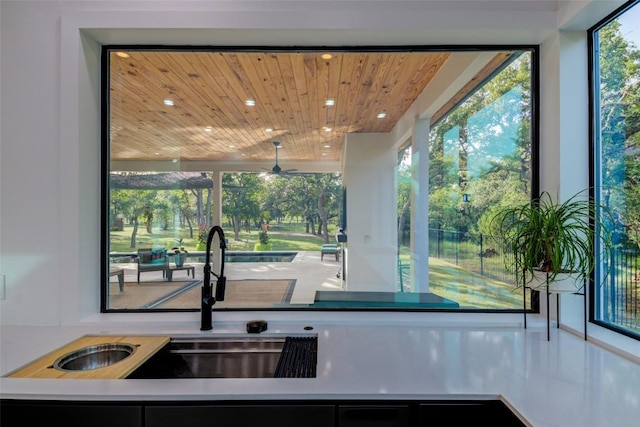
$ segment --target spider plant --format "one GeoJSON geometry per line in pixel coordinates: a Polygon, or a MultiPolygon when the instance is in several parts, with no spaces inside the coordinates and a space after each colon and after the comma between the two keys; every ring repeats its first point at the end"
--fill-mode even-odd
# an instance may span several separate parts
{"type": "Polygon", "coordinates": [[[522,205],[508,207],[499,211],[491,221],[492,227],[503,239],[505,247],[504,256],[505,266],[511,271],[516,271],[516,278],[521,272],[524,276],[515,282],[517,286],[528,285],[536,279],[536,272],[546,273],[545,284],[549,285],[566,278],[566,273],[575,279],[578,290],[591,275],[595,267],[597,256],[609,254],[613,245],[610,230],[612,217],[607,208],[597,203],[593,199],[582,194],[584,190],[560,203],[554,200],[548,191],[542,192],[540,197],[522,205]]]}

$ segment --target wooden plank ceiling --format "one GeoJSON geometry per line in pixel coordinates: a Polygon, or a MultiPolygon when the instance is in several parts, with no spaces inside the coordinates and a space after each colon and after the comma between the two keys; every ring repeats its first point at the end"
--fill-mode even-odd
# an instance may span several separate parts
{"type": "MultiPolygon", "coordinates": [[[[287,52],[225,51],[127,51],[110,51],[109,101],[111,161],[196,161],[263,164],[275,161],[274,141],[279,141],[278,162],[286,169],[286,163],[340,162],[344,136],[349,133],[389,133],[437,73],[453,52],[341,52],[291,51],[287,52]],[[244,104],[249,99],[256,101],[254,107],[244,104]],[[165,100],[174,101],[172,106],[164,105],[165,100]],[[378,118],[378,113],[386,113],[385,118],[378,118]],[[326,52],[332,56],[327,59],[322,57],[326,52]],[[327,105],[327,100],[333,100],[334,105],[327,105]]],[[[511,52],[497,52],[495,59],[439,109],[438,115],[442,115],[508,58],[511,52]]]]}

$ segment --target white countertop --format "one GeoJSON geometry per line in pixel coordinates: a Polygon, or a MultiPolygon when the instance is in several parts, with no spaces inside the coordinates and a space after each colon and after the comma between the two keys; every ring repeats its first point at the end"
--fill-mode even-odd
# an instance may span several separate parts
{"type": "MultiPolygon", "coordinates": [[[[269,321],[269,330],[262,334],[305,333],[304,326],[312,326],[318,337],[318,356],[317,377],[312,379],[210,379],[114,380],[0,379],[0,397],[8,399],[96,400],[105,401],[155,400],[314,399],[501,399],[516,411],[523,420],[534,426],[638,426],[640,421],[640,365],[563,330],[554,328],[548,342],[544,323],[529,322],[526,330],[516,323],[510,327],[496,326],[491,323],[461,324],[440,326],[423,321],[426,316],[407,317],[404,321],[390,321],[382,316],[379,321],[341,323],[322,320],[269,321]]],[[[0,330],[1,343],[0,374],[4,375],[85,334],[125,335],[134,334],[171,335],[244,334],[244,321],[214,322],[214,331],[200,332],[198,320],[189,320],[190,312],[183,320],[170,323],[88,323],[82,326],[3,326],[0,330]]],[[[250,313],[245,313],[246,320],[261,318],[250,313]]]]}

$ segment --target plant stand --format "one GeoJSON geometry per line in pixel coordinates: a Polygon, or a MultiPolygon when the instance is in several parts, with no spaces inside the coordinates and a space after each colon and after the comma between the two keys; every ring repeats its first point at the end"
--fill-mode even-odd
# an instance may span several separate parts
{"type": "MultiPolygon", "coordinates": [[[[549,290],[548,279],[548,273],[547,276],[546,292],[547,314],[547,341],[550,341],[550,295],[556,293],[556,327],[559,328],[560,324],[560,296],[562,292],[554,292],[549,290]]],[[[584,335],[584,339],[586,342],[588,338],[587,333],[587,311],[586,288],[586,281],[585,279],[583,288],[585,292],[573,292],[574,295],[580,295],[584,296],[584,313],[583,317],[584,335]]],[[[523,304],[524,326],[525,330],[527,328],[526,305],[526,293],[527,289],[535,289],[524,284],[525,279],[523,274],[523,304]]]]}

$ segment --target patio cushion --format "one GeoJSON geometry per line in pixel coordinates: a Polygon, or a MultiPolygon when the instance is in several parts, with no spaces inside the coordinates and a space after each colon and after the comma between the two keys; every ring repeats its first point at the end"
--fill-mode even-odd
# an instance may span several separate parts
{"type": "Polygon", "coordinates": [[[340,250],[337,244],[323,244],[321,250],[322,253],[329,254],[334,254],[338,252],[340,250]]]}
{"type": "Polygon", "coordinates": [[[321,248],[321,259],[322,261],[325,254],[330,254],[335,255],[335,258],[337,262],[339,260],[340,248],[337,244],[323,244],[321,248]]]}
{"type": "Polygon", "coordinates": [[[138,264],[138,283],[140,280],[140,273],[146,271],[152,271],[165,270],[169,269],[169,258],[166,249],[139,248],[138,251],[138,256],[136,260],[138,264]]]}
{"type": "Polygon", "coordinates": [[[155,250],[140,250],[139,252],[140,264],[163,264],[167,262],[167,253],[166,249],[157,249],[155,250]]]}

